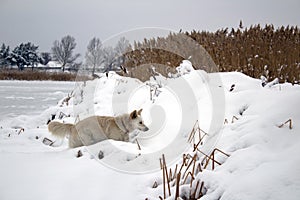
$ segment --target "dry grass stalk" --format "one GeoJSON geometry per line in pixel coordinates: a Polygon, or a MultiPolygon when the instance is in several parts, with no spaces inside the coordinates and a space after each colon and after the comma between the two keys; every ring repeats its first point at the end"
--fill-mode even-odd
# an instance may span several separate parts
{"type": "Polygon", "coordinates": [[[160,169],[163,169],[162,159],[160,158],[159,157],[160,165],[160,169]]]}
{"type": "Polygon", "coordinates": [[[214,170],[215,166],[214,168],[215,164],[215,154],[213,152],[211,156],[212,158],[212,170],[214,170]]]}
{"type": "Polygon", "coordinates": [[[188,142],[191,143],[194,138],[195,132],[194,126],[193,128],[189,135],[188,142]]]}
{"type": "MultiPolygon", "coordinates": [[[[169,172],[168,171],[165,160],[165,156],[166,155],[162,154],[162,158],[160,158],[160,166],[163,173],[163,187],[164,199],[167,198],[167,189],[168,191],[168,197],[171,197],[170,182],[172,182],[172,187],[176,187],[175,199],[179,199],[179,189],[181,185],[189,184],[190,187],[188,199],[197,199],[203,196],[202,190],[205,184],[199,180],[197,181],[195,190],[193,187],[193,183],[197,174],[202,172],[202,169],[206,169],[210,163],[213,171],[215,168],[215,164],[221,165],[222,163],[215,159],[215,155],[217,152],[229,157],[230,155],[217,148],[216,148],[208,155],[199,149],[199,143],[207,133],[202,136],[200,136],[197,144],[198,145],[194,144],[194,151],[196,151],[193,156],[188,153],[182,155],[182,162],[180,166],[176,164],[174,172],[170,167],[169,172]],[[204,156],[201,162],[198,162],[199,158],[200,158],[200,154],[204,156]],[[176,181],[172,181],[175,179],[176,177],[176,181]]],[[[195,141],[195,133],[197,129],[202,130],[197,127],[197,122],[196,122],[189,136],[189,141],[195,141]]]]}
{"type": "Polygon", "coordinates": [[[228,120],[226,118],[224,121],[224,124],[228,124],[228,120]]]}
{"type": "MultiPolygon", "coordinates": [[[[212,156],[211,155],[207,157],[206,162],[203,168],[206,169],[209,164],[210,160],[211,162],[212,156]]],[[[214,161],[213,160],[213,162],[214,162],[214,161]]]]}
{"type": "Polygon", "coordinates": [[[221,150],[217,148],[216,149],[215,147],[214,152],[217,151],[228,157],[230,157],[230,155],[221,150]]]}
{"type": "Polygon", "coordinates": [[[292,119],[290,119],[288,120],[277,127],[282,128],[285,124],[289,123],[289,129],[292,129],[292,119]]]}
{"type": "Polygon", "coordinates": [[[194,158],[193,157],[193,155],[192,157],[189,153],[184,156],[186,156],[185,165],[185,166],[189,166],[188,165],[190,161],[190,159],[194,158]]]}
{"type": "Polygon", "coordinates": [[[177,200],[177,198],[178,198],[180,194],[179,193],[180,181],[181,177],[181,173],[179,172],[176,177],[176,186],[175,199],[177,200]]]}
{"type": "Polygon", "coordinates": [[[199,143],[198,146],[202,141],[202,140],[206,134],[207,135],[209,134],[207,133],[200,128],[199,121],[197,120],[194,125],[192,129],[192,130],[189,135],[188,141],[190,144],[193,140],[195,143],[195,135],[198,131],[198,136],[200,141],[197,143],[199,143]],[[201,134],[202,133],[205,135],[201,136],[201,134]]]}
{"type": "Polygon", "coordinates": [[[179,170],[180,173],[182,169],[185,164],[186,160],[186,156],[187,155],[183,154],[183,159],[182,157],[183,160],[181,166],[179,170]]]}
{"type": "Polygon", "coordinates": [[[198,158],[197,154],[195,154],[195,158],[192,160],[194,161],[193,164],[192,172],[194,175],[195,170],[196,162],[198,158]]]}
{"type": "Polygon", "coordinates": [[[68,95],[62,102],[62,106],[65,102],[68,107],[69,103],[69,102],[72,96],[71,97],[68,93],[68,95]]]}
{"type": "Polygon", "coordinates": [[[158,183],[155,181],[152,186],[152,188],[157,188],[158,187],[158,183]]]}
{"type": "Polygon", "coordinates": [[[60,112],[59,117],[59,119],[63,119],[64,117],[68,117],[70,116],[64,113],[65,112],[60,112]]]}
{"type": "MultiPolygon", "coordinates": [[[[198,148],[196,150],[203,155],[204,155],[204,157],[201,162],[203,164],[205,160],[206,165],[205,163],[205,166],[206,166],[210,158],[210,156],[209,156],[203,152],[198,148]]],[[[205,167],[203,168],[205,169],[205,167]]]]}
{"type": "Polygon", "coordinates": [[[166,198],[166,194],[165,181],[165,173],[164,168],[162,165],[163,179],[163,188],[164,200],[166,198]]]}
{"type": "Polygon", "coordinates": [[[139,143],[137,139],[135,139],[138,149],[139,150],[141,150],[141,148],[139,143]]]}
{"type": "Polygon", "coordinates": [[[218,152],[219,152],[228,157],[230,156],[230,155],[217,148],[215,148],[209,157],[209,159],[206,164],[204,168],[205,168],[207,167],[210,160],[212,161],[212,169],[213,171],[215,167],[215,163],[218,163],[216,164],[221,165],[221,163],[216,160],[215,159],[215,153],[218,152]]]}
{"type": "Polygon", "coordinates": [[[191,178],[191,181],[195,179],[192,173],[190,172],[189,171],[187,175],[184,179],[183,184],[185,184],[187,180],[187,179],[190,175],[191,178]]]}
{"type": "Polygon", "coordinates": [[[22,128],[18,131],[18,135],[22,132],[26,131],[24,130],[26,129],[22,128]]]}
{"type": "Polygon", "coordinates": [[[203,195],[202,190],[204,186],[204,182],[202,181],[199,192],[199,197],[200,199],[203,195]]]}
{"type": "Polygon", "coordinates": [[[200,183],[199,179],[196,184],[195,190],[194,191],[191,195],[191,199],[196,199],[196,195],[198,187],[199,187],[199,181],[200,183]]]}
{"type": "MultiPolygon", "coordinates": [[[[230,155],[224,152],[217,148],[214,149],[210,155],[208,155],[203,152],[197,148],[198,153],[199,151],[203,156],[204,154],[204,157],[201,162],[201,163],[205,163],[203,168],[206,169],[207,165],[208,167],[209,161],[212,161],[212,167],[214,171],[214,163],[216,163],[220,165],[222,164],[214,159],[215,155],[215,151],[216,153],[217,151],[223,154],[228,157],[230,156],[230,155]]],[[[199,165],[198,166],[199,168],[199,165]]]]}
{"type": "Polygon", "coordinates": [[[152,101],[153,100],[152,93],[153,90],[150,86],[150,101],[152,101]]]}
{"type": "Polygon", "coordinates": [[[231,122],[232,123],[236,122],[234,121],[236,120],[240,120],[235,116],[233,116],[231,122]]]}
{"type": "Polygon", "coordinates": [[[178,164],[176,164],[174,172],[174,175],[172,180],[174,180],[176,177],[177,172],[178,164]]]}
{"type": "Polygon", "coordinates": [[[198,163],[195,174],[200,173],[198,172],[202,172],[201,164],[199,163],[198,163]]]}
{"type": "Polygon", "coordinates": [[[194,156],[187,166],[184,173],[183,172],[183,177],[185,177],[185,175],[187,172],[192,163],[195,163],[196,162],[197,154],[194,155],[194,156]]]}
{"type": "MultiPolygon", "coordinates": [[[[176,186],[175,199],[179,198],[179,191],[180,185],[190,184],[189,199],[197,199],[203,196],[202,190],[204,186],[204,182],[202,182],[199,190],[199,194],[197,193],[199,186],[200,182],[198,179],[196,186],[193,193],[193,182],[195,179],[195,175],[203,171],[200,163],[196,166],[198,155],[196,152],[193,157],[189,154],[183,154],[181,166],[177,174],[178,164],[177,164],[173,174],[171,168],[169,171],[169,175],[167,168],[164,153],[160,159],[161,167],[163,174],[163,187],[164,199],[168,198],[167,197],[167,190],[168,188],[168,197],[172,196],[171,195],[170,186],[170,182],[176,178],[176,181],[172,183],[176,186]],[[181,178],[182,171],[184,165],[186,168],[181,178]],[[182,177],[183,182],[179,183],[182,177]],[[190,172],[191,165],[193,166],[190,172]],[[167,189],[166,187],[167,183],[167,189]]],[[[228,157],[231,156],[220,149],[215,148],[209,156],[197,148],[197,151],[203,155],[204,155],[202,162],[205,160],[205,164],[204,169],[212,162],[212,170],[216,169],[215,168],[215,164],[222,165],[219,161],[215,160],[215,154],[218,152],[228,157]]],[[[153,188],[156,187],[155,182],[153,185],[153,188]]]]}
{"type": "Polygon", "coordinates": [[[202,142],[203,138],[208,134],[205,133],[200,139],[196,145],[194,143],[194,150],[192,151],[195,151],[202,142]]]}
{"type": "Polygon", "coordinates": [[[192,129],[192,130],[189,135],[188,142],[191,143],[194,138],[196,131],[197,128],[199,128],[199,122],[197,119],[196,121],[192,129]]]}
{"type": "Polygon", "coordinates": [[[171,196],[170,186],[168,174],[166,163],[164,154],[162,155],[163,165],[163,170],[165,174],[166,182],[167,180],[168,192],[169,196],[171,196]]]}
{"type": "Polygon", "coordinates": [[[208,133],[207,133],[201,129],[199,125],[199,121],[197,120],[194,125],[192,129],[192,130],[189,135],[188,142],[191,143],[193,142],[194,150],[192,151],[195,151],[197,147],[201,144],[202,144],[203,140],[206,135],[208,135],[208,133]],[[198,136],[199,140],[196,145],[195,142],[195,135],[198,131],[198,136]],[[205,134],[202,137],[201,133],[205,134]]]}
{"type": "Polygon", "coordinates": [[[168,175],[169,179],[168,181],[170,182],[174,179],[171,178],[173,178],[172,169],[170,167],[169,172],[169,177],[168,175]]]}

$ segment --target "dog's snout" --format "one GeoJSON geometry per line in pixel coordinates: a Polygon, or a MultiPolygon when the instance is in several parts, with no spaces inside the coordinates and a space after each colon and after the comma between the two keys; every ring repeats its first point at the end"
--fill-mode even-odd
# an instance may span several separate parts
{"type": "Polygon", "coordinates": [[[150,128],[146,127],[145,126],[144,131],[148,131],[149,129],[150,128]]]}

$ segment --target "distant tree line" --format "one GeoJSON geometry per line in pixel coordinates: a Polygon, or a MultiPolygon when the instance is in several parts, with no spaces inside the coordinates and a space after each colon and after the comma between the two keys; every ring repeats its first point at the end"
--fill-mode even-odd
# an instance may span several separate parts
{"type": "Polygon", "coordinates": [[[51,59],[51,57],[50,53],[45,52],[37,53],[38,47],[33,44],[29,42],[27,43],[22,43],[16,47],[11,51],[10,52],[10,47],[5,45],[6,44],[2,44],[0,48],[0,67],[5,68],[6,68],[10,66],[17,66],[19,70],[23,70],[25,66],[30,66],[33,68],[32,69],[39,63],[43,64],[47,64],[51,59]]]}
{"type": "Polygon", "coordinates": [[[61,66],[62,71],[64,71],[66,66],[70,69],[76,70],[81,64],[74,61],[81,55],[77,54],[73,56],[76,45],[75,38],[71,36],[67,35],[59,41],[58,40],[54,41],[53,46],[51,49],[51,53],[49,52],[39,52],[38,49],[39,47],[35,45],[30,42],[22,43],[17,46],[11,51],[9,46],[8,46],[3,43],[0,48],[0,68],[7,68],[11,69],[13,66],[17,66],[18,70],[23,71],[25,67],[29,67],[33,70],[38,64],[47,65],[51,61],[57,61],[61,66]]]}
{"type": "Polygon", "coordinates": [[[97,72],[105,72],[113,70],[118,71],[121,65],[127,68],[127,76],[136,77],[143,81],[147,80],[158,72],[166,76],[175,72],[175,68],[180,64],[183,59],[189,59],[193,64],[195,69],[204,69],[209,72],[209,68],[213,61],[221,72],[232,71],[238,71],[253,77],[258,78],[265,76],[268,81],[278,77],[281,82],[300,83],[300,29],[296,26],[283,26],[275,29],[273,25],[266,25],[263,27],[259,24],[248,28],[244,28],[241,20],[238,29],[220,29],[215,32],[197,31],[173,33],[165,37],[152,38],[141,41],[136,41],[131,45],[125,37],[119,39],[115,46],[104,46],[99,38],[95,37],[90,40],[87,46],[83,64],[76,61],[80,55],[74,53],[76,46],[75,38],[69,35],[65,36],[60,40],[55,40],[50,52],[38,52],[38,46],[31,43],[22,43],[16,47],[11,51],[9,46],[3,44],[0,48],[0,68],[9,68],[9,66],[17,66],[19,70],[23,70],[25,66],[30,66],[33,70],[39,63],[45,65],[50,61],[55,61],[60,64],[62,72],[67,68],[76,70],[80,67],[88,71],[93,75],[97,72]],[[193,42],[201,45],[208,52],[203,52],[202,48],[191,49],[192,43],[185,38],[190,38],[193,42]],[[199,51],[201,51],[203,56],[199,56],[199,51]],[[181,56],[178,52],[185,52],[181,56]],[[207,53],[211,56],[212,60],[208,57],[207,53]]]}
{"type": "Polygon", "coordinates": [[[81,66],[90,71],[94,74],[96,72],[104,72],[114,70],[118,70],[123,63],[125,59],[124,52],[132,50],[128,40],[123,37],[119,39],[117,43],[114,47],[110,46],[104,46],[99,38],[94,37],[90,41],[87,46],[84,64],[75,61],[80,57],[80,54],[75,54],[74,52],[76,45],[75,38],[69,35],[68,35],[59,40],[55,40],[51,49],[51,53],[49,52],[38,52],[38,46],[35,45],[29,42],[27,43],[22,43],[16,47],[11,51],[9,46],[2,44],[0,48],[0,68],[4,68],[9,69],[16,65],[21,72],[25,67],[29,67],[33,70],[38,64],[47,65],[51,61],[55,61],[60,64],[62,72],[67,68],[77,71],[81,66]]]}
{"type": "MultiPolygon", "coordinates": [[[[218,30],[214,33],[205,31],[194,31],[182,33],[171,34],[166,37],[147,39],[141,42],[135,42],[132,51],[126,53],[126,58],[125,65],[131,73],[135,72],[145,80],[151,76],[151,69],[154,65],[157,71],[167,76],[169,72],[174,71],[174,67],[178,66],[184,58],[182,56],[161,49],[170,43],[175,52],[178,49],[184,52],[191,52],[189,58],[197,69],[205,66],[196,65],[199,63],[205,63],[191,51],[189,44],[186,44],[181,34],[183,34],[191,38],[203,46],[210,55],[221,72],[236,71],[244,73],[252,77],[259,78],[264,75],[268,80],[279,78],[281,82],[300,83],[300,29],[296,26],[283,26],[275,29],[273,25],[266,25],[263,27],[259,24],[248,28],[244,28],[241,20],[238,29],[224,29],[218,30]],[[148,74],[140,72],[136,66],[141,66],[148,74]]],[[[130,75],[135,76],[135,74],[130,75]]]]}

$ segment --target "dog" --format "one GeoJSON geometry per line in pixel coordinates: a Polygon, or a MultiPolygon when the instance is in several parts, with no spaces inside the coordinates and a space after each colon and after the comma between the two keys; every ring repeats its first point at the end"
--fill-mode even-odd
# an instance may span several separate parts
{"type": "Polygon", "coordinates": [[[54,121],[50,122],[48,125],[48,129],[54,136],[62,138],[69,135],[69,147],[74,148],[79,147],[85,145],[91,145],[107,139],[110,139],[127,142],[129,141],[129,133],[137,129],[141,131],[148,131],[149,129],[144,123],[141,115],[142,109],[138,110],[140,111],[135,110],[129,114],[123,114],[115,117],[105,116],[92,116],[85,119],[75,124],[66,124],[54,121]]]}

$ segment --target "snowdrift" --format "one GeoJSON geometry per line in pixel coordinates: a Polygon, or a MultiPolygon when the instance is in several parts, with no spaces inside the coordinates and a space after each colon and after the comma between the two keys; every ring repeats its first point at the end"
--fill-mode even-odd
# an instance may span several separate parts
{"type": "MultiPolygon", "coordinates": [[[[162,196],[163,187],[159,159],[163,153],[166,158],[168,167],[172,168],[179,163],[183,153],[190,152],[192,147],[188,140],[189,134],[197,119],[202,130],[209,133],[200,148],[208,154],[216,147],[231,155],[225,159],[216,157],[223,164],[212,170],[208,168],[197,174],[194,181],[204,182],[202,199],[297,199],[300,195],[300,157],[296,155],[300,152],[300,136],[299,131],[300,113],[297,108],[300,97],[300,88],[287,83],[262,87],[260,80],[253,79],[237,72],[208,74],[202,71],[194,71],[189,62],[185,61],[178,70],[178,74],[169,78],[158,76],[144,83],[136,79],[121,77],[114,72],[95,80],[77,84],[75,88],[55,106],[45,110],[40,115],[30,116],[24,115],[0,121],[0,156],[1,164],[0,199],[7,199],[119,199],[157,199],[162,196]],[[86,147],[68,149],[67,138],[62,141],[53,138],[47,130],[46,124],[50,119],[72,123],[92,115],[106,115],[113,116],[140,108],[144,108],[142,115],[150,131],[143,133],[135,132],[131,134],[131,143],[108,140],[86,147]],[[50,146],[45,144],[44,137],[54,142],[50,146]],[[158,185],[153,189],[153,182],[158,185]]],[[[187,197],[190,186],[181,184],[181,198],[187,197]]],[[[170,199],[174,198],[176,188],[172,187],[172,193],[170,199]]]]}

